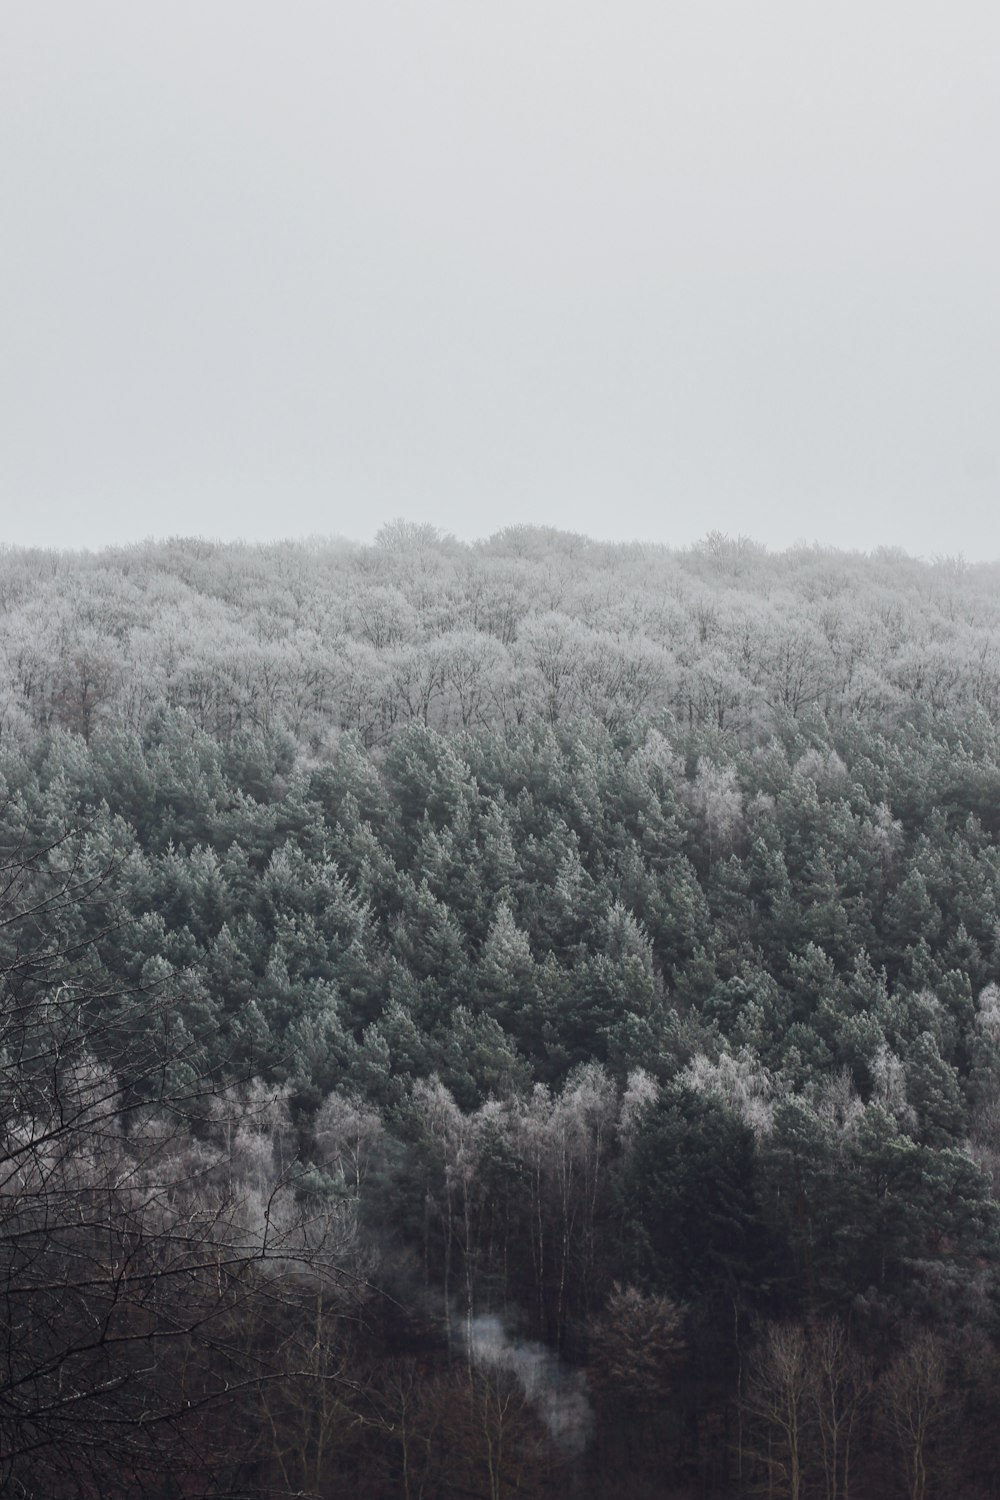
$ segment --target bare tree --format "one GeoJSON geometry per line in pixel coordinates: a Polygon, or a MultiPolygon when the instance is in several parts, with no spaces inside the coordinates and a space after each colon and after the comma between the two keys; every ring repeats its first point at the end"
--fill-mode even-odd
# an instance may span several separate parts
{"type": "Polygon", "coordinates": [[[747,1436],[744,1458],[763,1475],[763,1490],[770,1497],[782,1496],[789,1500],[803,1500],[813,1415],[813,1370],[806,1331],[800,1324],[773,1324],[749,1361],[744,1401],[747,1436]]]}
{"type": "Polygon", "coordinates": [[[948,1351],[941,1337],[929,1331],[922,1331],[897,1355],[882,1376],[879,1389],[882,1405],[902,1462],[908,1500],[925,1500],[930,1493],[936,1446],[956,1408],[956,1401],[950,1388],[948,1351]]]}
{"type": "Polygon", "coordinates": [[[828,1320],[814,1330],[810,1346],[812,1369],[811,1399],[817,1420],[824,1500],[850,1500],[852,1451],[859,1415],[871,1392],[872,1374],[869,1362],[852,1348],[844,1325],[836,1320],[828,1320]]]}

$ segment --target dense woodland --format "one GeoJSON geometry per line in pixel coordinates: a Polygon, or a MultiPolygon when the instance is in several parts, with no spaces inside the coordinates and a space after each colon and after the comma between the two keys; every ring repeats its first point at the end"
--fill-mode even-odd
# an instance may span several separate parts
{"type": "Polygon", "coordinates": [[[338,731],[354,729],[369,748],[381,746],[413,719],[439,730],[511,727],[583,716],[616,730],[640,714],[671,713],[678,723],[757,732],[782,708],[796,717],[814,705],[832,719],[880,720],[913,701],[938,709],[1000,711],[1000,564],[971,566],[954,557],[929,565],[892,553],[852,555],[814,548],[774,555],[746,540],[712,535],[690,551],[604,544],[540,528],[511,528],[470,547],[426,528],[398,522],[380,532],[373,547],[328,543],[251,547],[183,539],[90,555],[0,549],[0,730],[13,738],[60,726],[89,737],[102,723],[140,731],[161,705],[184,709],[197,727],[226,741],[235,733],[286,731],[302,746],[328,746],[338,731]]]}
{"type": "Polygon", "coordinates": [[[806,549],[779,555],[716,535],[686,553],[521,528],[469,547],[424,528],[395,525],[367,549],[332,543],[254,549],[184,540],[95,555],[0,552],[0,1091],[0,1493],[21,1497],[361,1496],[361,1500],[552,1495],[878,1500],[1000,1497],[1000,568],[806,549]]]}

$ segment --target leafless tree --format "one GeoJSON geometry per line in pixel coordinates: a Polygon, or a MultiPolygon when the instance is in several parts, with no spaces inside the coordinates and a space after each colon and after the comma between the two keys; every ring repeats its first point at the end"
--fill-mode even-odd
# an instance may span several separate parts
{"type": "Polygon", "coordinates": [[[761,1473],[763,1491],[770,1497],[803,1500],[809,1445],[809,1431],[813,1416],[812,1404],[813,1372],[806,1331],[800,1324],[773,1324],[749,1361],[744,1403],[747,1435],[744,1460],[761,1473]]]}
{"type": "Polygon", "coordinates": [[[950,1386],[948,1350],[939,1335],[926,1330],[917,1334],[894,1359],[882,1376],[879,1388],[882,1406],[902,1462],[908,1500],[925,1500],[931,1492],[936,1447],[958,1405],[950,1386]]]}
{"type": "Polygon", "coordinates": [[[852,1347],[846,1329],[841,1322],[831,1319],[814,1328],[810,1346],[812,1369],[811,1399],[815,1414],[819,1445],[822,1476],[822,1492],[826,1500],[850,1500],[853,1447],[860,1414],[871,1393],[872,1373],[869,1362],[852,1347]]]}

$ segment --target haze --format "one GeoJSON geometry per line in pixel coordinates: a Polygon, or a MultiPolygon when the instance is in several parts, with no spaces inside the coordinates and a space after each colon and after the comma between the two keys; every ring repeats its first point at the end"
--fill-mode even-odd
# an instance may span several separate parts
{"type": "Polygon", "coordinates": [[[714,528],[783,547],[800,538],[865,549],[895,543],[914,553],[998,557],[1000,258],[998,8],[992,3],[759,3],[545,0],[312,3],[7,0],[0,21],[0,541],[82,547],[176,533],[259,538],[334,532],[365,539],[392,516],[429,521],[468,539],[526,519],[612,537],[686,543],[714,528]]]}

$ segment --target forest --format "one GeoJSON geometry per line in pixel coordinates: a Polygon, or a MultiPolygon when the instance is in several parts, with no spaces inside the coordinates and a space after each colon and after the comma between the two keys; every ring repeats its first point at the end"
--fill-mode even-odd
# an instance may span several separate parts
{"type": "Polygon", "coordinates": [[[1000,1481],[1000,567],[802,548],[781,554],[715,533],[690,550],[608,545],[540,528],[513,528],[477,545],[397,522],[368,547],[320,540],[262,548],[182,539],[98,553],[0,551],[0,1494],[51,1500],[285,1496],[420,1500],[557,1496],[727,1500],[998,1500],[1000,1481]]]}

